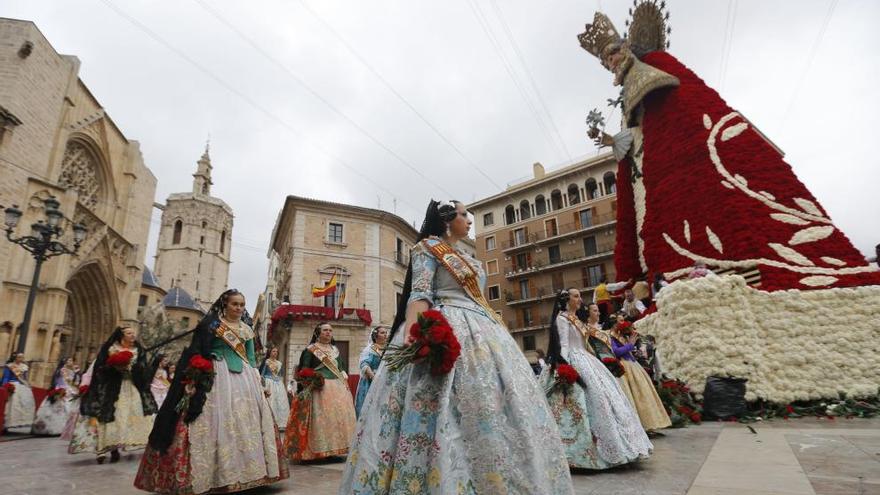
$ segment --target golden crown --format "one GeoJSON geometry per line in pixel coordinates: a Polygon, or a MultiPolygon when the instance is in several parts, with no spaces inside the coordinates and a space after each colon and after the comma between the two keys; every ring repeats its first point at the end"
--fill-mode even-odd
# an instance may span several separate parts
{"type": "Polygon", "coordinates": [[[600,12],[596,12],[592,24],[587,24],[585,32],[578,35],[578,37],[581,47],[601,60],[607,47],[622,40],[616,29],[609,18],[604,14],[600,12]]]}
{"type": "Polygon", "coordinates": [[[665,1],[647,0],[634,0],[633,7],[629,11],[631,19],[626,22],[628,31],[625,37],[628,43],[643,53],[666,50],[669,46],[668,36],[671,32],[671,28],[667,26],[669,18],[669,13],[666,7],[665,1]]]}

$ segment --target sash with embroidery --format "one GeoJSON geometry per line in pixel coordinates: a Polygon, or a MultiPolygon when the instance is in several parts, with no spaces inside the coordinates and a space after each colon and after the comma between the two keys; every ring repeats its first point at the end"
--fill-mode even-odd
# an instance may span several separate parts
{"type": "Polygon", "coordinates": [[[491,307],[485,298],[479,285],[478,274],[468,262],[447,243],[441,242],[432,246],[428,243],[428,239],[421,241],[425,249],[432,253],[437,260],[451,275],[459,284],[473,301],[480,305],[497,322],[503,326],[506,326],[499,315],[491,307]]]}
{"type": "Polygon", "coordinates": [[[326,368],[338,378],[342,380],[346,380],[347,376],[340,370],[338,368],[333,358],[315,345],[310,352],[317,357],[326,368]]]}
{"type": "Polygon", "coordinates": [[[246,352],[245,343],[237,332],[230,328],[221,320],[220,325],[215,330],[215,336],[221,339],[241,357],[245,362],[249,362],[246,352]]]}

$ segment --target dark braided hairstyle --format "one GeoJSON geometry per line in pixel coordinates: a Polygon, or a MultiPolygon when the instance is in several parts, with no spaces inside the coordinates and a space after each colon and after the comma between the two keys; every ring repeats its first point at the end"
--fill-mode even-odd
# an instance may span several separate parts
{"type": "MultiPolygon", "coordinates": [[[[564,289],[557,294],[554,301],[554,305],[550,322],[550,329],[547,355],[545,360],[549,364],[552,373],[560,364],[570,364],[561,356],[561,346],[558,328],[556,321],[559,313],[566,311],[570,298],[570,292],[572,288],[564,289]]],[[[579,375],[577,382],[583,387],[585,384],[579,375]]]]}
{"type": "MultiPolygon", "coordinates": [[[[441,203],[432,199],[429,204],[417,238],[417,242],[432,236],[439,237],[446,234],[449,222],[453,222],[458,214],[456,208],[460,202],[453,200],[445,203],[441,203]]],[[[412,262],[410,261],[405,278],[403,292],[398,305],[393,323],[389,331],[388,342],[391,342],[396,333],[405,320],[408,301],[412,291],[412,262]]]]}

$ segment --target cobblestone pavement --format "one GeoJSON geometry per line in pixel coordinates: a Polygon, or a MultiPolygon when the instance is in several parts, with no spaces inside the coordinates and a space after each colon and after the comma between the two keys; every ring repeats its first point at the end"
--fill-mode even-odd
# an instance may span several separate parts
{"type": "MultiPolygon", "coordinates": [[[[711,423],[683,429],[667,430],[665,435],[654,439],[655,453],[650,459],[631,466],[600,472],[576,471],[573,475],[577,495],[654,494],[730,495],[735,494],[766,495],[773,494],[880,494],[880,419],[864,420],[801,419],[752,424],[755,434],[744,425],[711,423]]],[[[4,435],[0,440],[0,494],[72,494],[117,495],[142,493],[133,488],[132,482],[140,457],[140,453],[124,454],[120,463],[97,465],[92,455],[66,455],[65,443],[55,438],[19,438],[4,435]]],[[[344,464],[339,460],[291,466],[291,478],[275,485],[250,491],[248,495],[271,495],[285,493],[299,493],[311,495],[335,494],[344,464]]]]}

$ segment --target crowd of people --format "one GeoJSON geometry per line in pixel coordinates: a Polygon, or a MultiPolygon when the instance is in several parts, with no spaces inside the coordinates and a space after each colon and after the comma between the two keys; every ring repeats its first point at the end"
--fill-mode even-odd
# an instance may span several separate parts
{"type": "Polygon", "coordinates": [[[481,293],[486,274],[477,260],[451,247],[468,232],[471,223],[462,204],[431,202],[411,259],[394,325],[374,327],[358,360],[359,382],[354,394],[329,322],[318,323],[292,371],[297,386],[288,389],[278,347],[269,346],[258,360],[256,339],[243,295],[234,288],[223,293],[192,332],[192,341],[176,362],[160,352],[149,358],[135,328],[118,326],[83,372],[70,357],[58,363],[47,398],[35,409],[23,355],[16,353],[3,370],[2,384],[12,391],[5,415],[8,430],[62,436],[70,454],[90,453],[99,464],[117,462],[124,451],[144,450],[134,484],[145,491],[171,494],[231,492],[274,483],[289,476],[288,464],[331,458],[348,459],[339,493],[491,493],[571,493],[570,468],[601,470],[645,459],[653,453],[650,436],[671,424],[650,378],[659,374],[651,340],[634,332],[630,322],[646,313],[653,291],[630,281],[596,288],[596,300],[585,304],[578,289],[570,288],[557,294],[550,324],[549,351],[532,367],[481,293]],[[418,363],[389,371],[384,353],[414,345],[412,330],[430,309],[440,314],[453,333],[459,353],[445,374],[418,363]],[[577,373],[572,387],[555,386],[565,366],[577,373]],[[614,291],[626,291],[622,303],[602,298],[614,291]]]}

